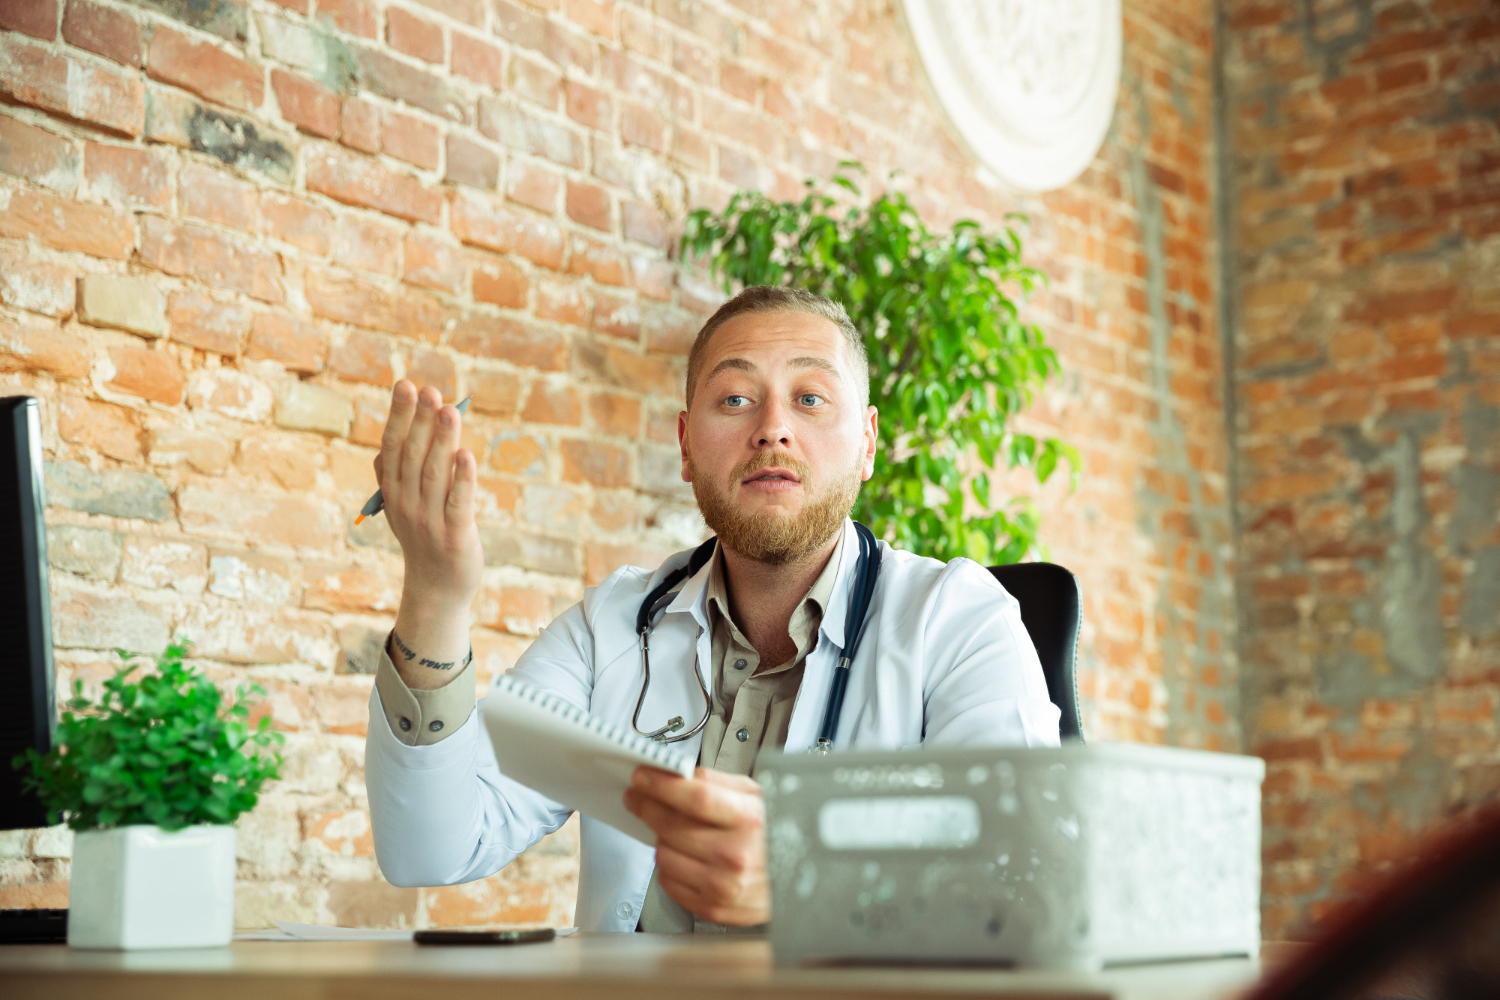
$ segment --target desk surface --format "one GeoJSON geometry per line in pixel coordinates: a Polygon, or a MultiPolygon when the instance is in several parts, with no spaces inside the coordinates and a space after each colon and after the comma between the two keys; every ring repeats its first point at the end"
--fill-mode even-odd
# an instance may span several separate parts
{"type": "Polygon", "coordinates": [[[1098,974],[976,969],[890,967],[776,968],[766,939],[623,934],[579,934],[547,943],[515,946],[419,946],[405,942],[240,942],[218,949],[125,952],[75,951],[61,945],[0,945],[0,976],[7,1000],[100,1000],[201,1000],[326,1000],[355,997],[364,1000],[428,997],[437,1000],[565,1000],[661,1000],[665,997],[715,996],[728,989],[743,1000],[838,999],[877,996],[884,1000],[986,996],[1093,1000],[1224,1000],[1238,995],[1258,974],[1258,964],[1244,959],[1174,963],[1107,970],[1098,974]]]}

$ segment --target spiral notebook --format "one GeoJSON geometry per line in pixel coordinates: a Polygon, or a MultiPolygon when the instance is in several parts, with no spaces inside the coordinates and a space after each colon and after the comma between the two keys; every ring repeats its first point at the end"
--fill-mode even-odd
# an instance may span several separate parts
{"type": "Polygon", "coordinates": [[[635,768],[644,764],[691,778],[696,767],[696,757],[641,736],[620,725],[592,715],[548,691],[504,674],[494,679],[480,711],[501,772],[553,800],[607,824],[648,845],[655,845],[655,834],[625,807],[622,800],[635,768]]]}

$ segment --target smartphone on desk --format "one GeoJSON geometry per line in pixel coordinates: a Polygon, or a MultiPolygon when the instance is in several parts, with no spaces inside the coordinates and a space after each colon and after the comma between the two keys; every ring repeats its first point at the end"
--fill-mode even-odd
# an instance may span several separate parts
{"type": "Polygon", "coordinates": [[[418,944],[449,945],[502,945],[551,941],[557,936],[554,928],[526,930],[449,930],[439,929],[419,930],[413,933],[413,941],[418,944]]]}

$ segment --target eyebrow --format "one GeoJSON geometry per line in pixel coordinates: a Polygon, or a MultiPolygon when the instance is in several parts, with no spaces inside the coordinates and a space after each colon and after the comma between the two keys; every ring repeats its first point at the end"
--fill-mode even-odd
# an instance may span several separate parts
{"type": "MultiPolygon", "coordinates": [[[[823,358],[815,356],[802,356],[790,359],[789,367],[796,369],[813,369],[820,370],[838,379],[842,379],[842,374],[834,364],[823,358]]],[[[710,380],[723,371],[737,370],[752,374],[759,371],[758,367],[748,359],[730,357],[720,361],[705,377],[705,381],[710,380]]]]}

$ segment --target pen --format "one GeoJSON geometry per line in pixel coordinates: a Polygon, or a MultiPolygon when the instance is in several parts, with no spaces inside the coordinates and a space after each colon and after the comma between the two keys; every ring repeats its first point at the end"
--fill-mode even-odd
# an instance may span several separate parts
{"type": "MultiPolygon", "coordinates": [[[[354,523],[358,525],[365,519],[383,510],[383,494],[378,488],[364,505],[354,523]]],[[[472,398],[470,395],[454,405],[457,411],[461,414],[465,412],[472,398]]]]}

